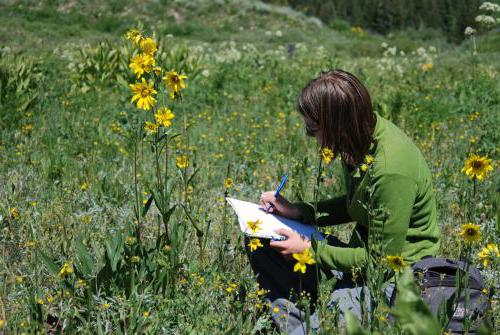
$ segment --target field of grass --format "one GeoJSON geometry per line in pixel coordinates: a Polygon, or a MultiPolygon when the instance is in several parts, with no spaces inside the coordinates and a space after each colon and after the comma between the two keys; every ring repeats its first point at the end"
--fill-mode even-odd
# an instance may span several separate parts
{"type": "MultiPolygon", "coordinates": [[[[236,218],[223,199],[227,195],[256,202],[262,191],[274,189],[284,172],[291,176],[283,195],[292,200],[312,200],[320,161],[316,141],[306,137],[301,118],[294,106],[301,88],[324,69],[342,68],[357,75],[370,90],[375,110],[401,127],[421,149],[433,172],[443,242],[440,256],[456,258],[467,253],[486,278],[494,322],[493,331],[500,331],[498,298],[500,258],[496,257],[485,267],[477,255],[488,243],[500,243],[499,209],[500,99],[500,40],[498,31],[477,35],[477,53],[468,38],[458,45],[448,43],[435,32],[411,30],[376,36],[360,29],[339,32],[288,8],[267,5],[257,1],[139,1],[116,0],[105,2],[7,1],[0,4],[0,310],[0,334],[63,333],[95,333],[244,334],[273,332],[269,315],[246,258],[236,218]],[[159,89],[157,105],[169,107],[175,115],[171,126],[154,135],[141,136],[142,123],[154,120],[153,112],[138,109],[130,100],[132,95],[128,84],[137,81],[129,66],[134,46],[123,37],[128,28],[137,28],[158,41],[157,64],[166,71],[175,70],[188,76],[181,98],[173,100],[159,89]],[[465,160],[473,154],[491,157],[493,170],[481,181],[471,181],[462,170],[465,160]],[[481,240],[468,247],[458,235],[461,225],[468,222],[480,225],[481,240]]],[[[337,161],[321,170],[319,197],[331,197],[345,190],[337,177],[341,166],[337,161]]],[[[403,329],[384,322],[387,311],[365,327],[385,333],[403,333],[403,329]]],[[[325,310],[323,333],[346,332],[342,324],[334,322],[335,314],[325,310]]],[[[346,240],[350,235],[352,225],[327,231],[346,240]]],[[[322,282],[323,299],[333,283],[322,282]]]]}

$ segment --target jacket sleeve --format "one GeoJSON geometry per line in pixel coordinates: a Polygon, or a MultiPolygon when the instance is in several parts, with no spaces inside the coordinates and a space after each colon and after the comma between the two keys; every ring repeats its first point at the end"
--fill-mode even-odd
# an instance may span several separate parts
{"type": "MultiPolygon", "coordinates": [[[[316,226],[326,226],[345,223],[352,221],[347,212],[346,195],[339,197],[318,202],[317,207],[318,213],[322,213],[326,215],[320,217],[316,222],[316,226]]],[[[298,207],[302,214],[301,220],[305,223],[310,224],[314,224],[314,209],[311,204],[302,202],[294,203],[294,205],[298,207]]]]}
{"type": "MultiPolygon", "coordinates": [[[[378,245],[382,245],[382,253],[386,255],[400,255],[404,245],[415,200],[417,191],[417,185],[411,178],[398,174],[385,174],[373,179],[373,208],[375,211],[370,221],[368,229],[368,248],[374,251],[378,245]]],[[[314,241],[313,246],[314,257],[319,265],[326,268],[344,271],[349,271],[354,267],[360,267],[364,265],[368,258],[368,250],[366,246],[345,248],[330,246],[324,241],[314,241]]]]}

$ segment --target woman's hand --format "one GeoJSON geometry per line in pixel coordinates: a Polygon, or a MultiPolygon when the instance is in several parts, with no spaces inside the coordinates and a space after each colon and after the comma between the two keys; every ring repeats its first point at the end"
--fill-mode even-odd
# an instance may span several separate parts
{"type": "Polygon", "coordinates": [[[269,191],[261,193],[260,202],[261,206],[264,210],[268,210],[268,212],[292,219],[301,219],[301,213],[299,209],[288,201],[288,200],[280,195],[277,197],[275,197],[275,192],[269,191]]]}
{"type": "Polygon", "coordinates": [[[271,241],[270,244],[271,247],[281,253],[284,258],[289,260],[292,259],[292,254],[296,253],[300,253],[304,250],[311,247],[311,241],[303,237],[297,233],[293,231],[286,229],[279,229],[274,232],[280,235],[287,237],[287,239],[283,241],[271,241]]]}

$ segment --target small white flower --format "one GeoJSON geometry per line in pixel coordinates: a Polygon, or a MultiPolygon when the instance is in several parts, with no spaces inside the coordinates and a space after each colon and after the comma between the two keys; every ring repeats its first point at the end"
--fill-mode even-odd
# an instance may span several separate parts
{"type": "Polygon", "coordinates": [[[464,33],[466,36],[470,36],[476,34],[476,30],[469,26],[468,25],[465,29],[464,33]]]}
{"type": "Polygon", "coordinates": [[[494,12],[500,12],[500,5],[494,3],[488,2],[483,2],[479,8],[481,10],[489,11],[494,12]]]}
{"type": "Polygon", "coordinates": [[[201,74],[205,77],[208,77],[209,75],[209,70],[208,69],[204,69],[201,74]]]}
{"type": "Polygon", "coordinates": [[[491,26],[495,24],[496,22],[495,18],[491,17],[493,16],[483,15],[478,15],[480,16],[476,16],[475,21],[479,23],[483,24],[487,26],[491,26]]]}
{"type": "Polygon", "coordinates": [[[387,49],[388,45],[386,42],[382,42],[380,46],[385,49],[386,47],[387,49]]]}
{"type": "Polygon", "coordinates": [[[278,29],[275,33],[276,36],[278,37],[282,37],[283,35],[283,33],[279,30],[278,29]]]}
{"type": "Polygon", "coordinates": [[[273,36],[272,35],[271,31],[266,31],[265,34],[267,37],[273,36]]]}

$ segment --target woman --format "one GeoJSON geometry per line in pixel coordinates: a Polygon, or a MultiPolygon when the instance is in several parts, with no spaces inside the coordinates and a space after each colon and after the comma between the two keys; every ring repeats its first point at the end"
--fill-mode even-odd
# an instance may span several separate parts
{"type": "MultiPolygon", "coordinates": [[[[435,256],[440,246],[440,235],[436,220],[436,207],[430,171],[420,151],[404,133],[392,123],[373,112],[369,92],[353,74],[340,70],[335,70],[322,74],[310,82],[301,92],[298,103],[298,109],[304,119],[307,135],[315,137],[320,147],[329,149],[341,158],[344,177],[348,186],[347,194],[337,198],[317,202],[317,212],[322,214],[317,220],[313,207],[305,203],[292,203],[280,196],[275,197],[273,192],[264,192],[260,197],[261,205],[276,214],[320,226],[333,225],[356,221],[356,227],[348,244],[343,244],[335,238],[314,243],[294,232],[284,230],[278,232],[286,237],[286,241],[270,241],[269,246],[247,254],[261,286],[269,291],[268,298],[280,315],[273,313],[273,318],[282,330],[293,333],[303,333],[303,313],[292,304],[296,299],[292,292],[304,290],[315,299],[317,283],[314,267],[310,267],[302,277],[301,287],[297,286],[300,276],[292,271],[291,255],[311,248],[314,259],[319,267],[340,278],[332,294],[332,304],[337,306],[342,312],[349,310],[361,318],[360,298],[362,290],[368,290],[363,284],[353,280],[351,274],[355,269],[364,267],[368,262],[366,248],[369,236],[378,236],[385,255],[401,256],[408,264],[427,256],[435,256]],[[369,231],[367,211],[364,206],[368,201],[368,186],[373,187],[370,199],[376,214],[370,218],[371,226],[369,231]],[[283,309],[287,312],[283,318],[283,309]]],[[[386,295],[390,297],[394,285],[386,285],[386,295]]],[[[313,328],[317,322],[314,317],[312,322],[313,328]]]]}

